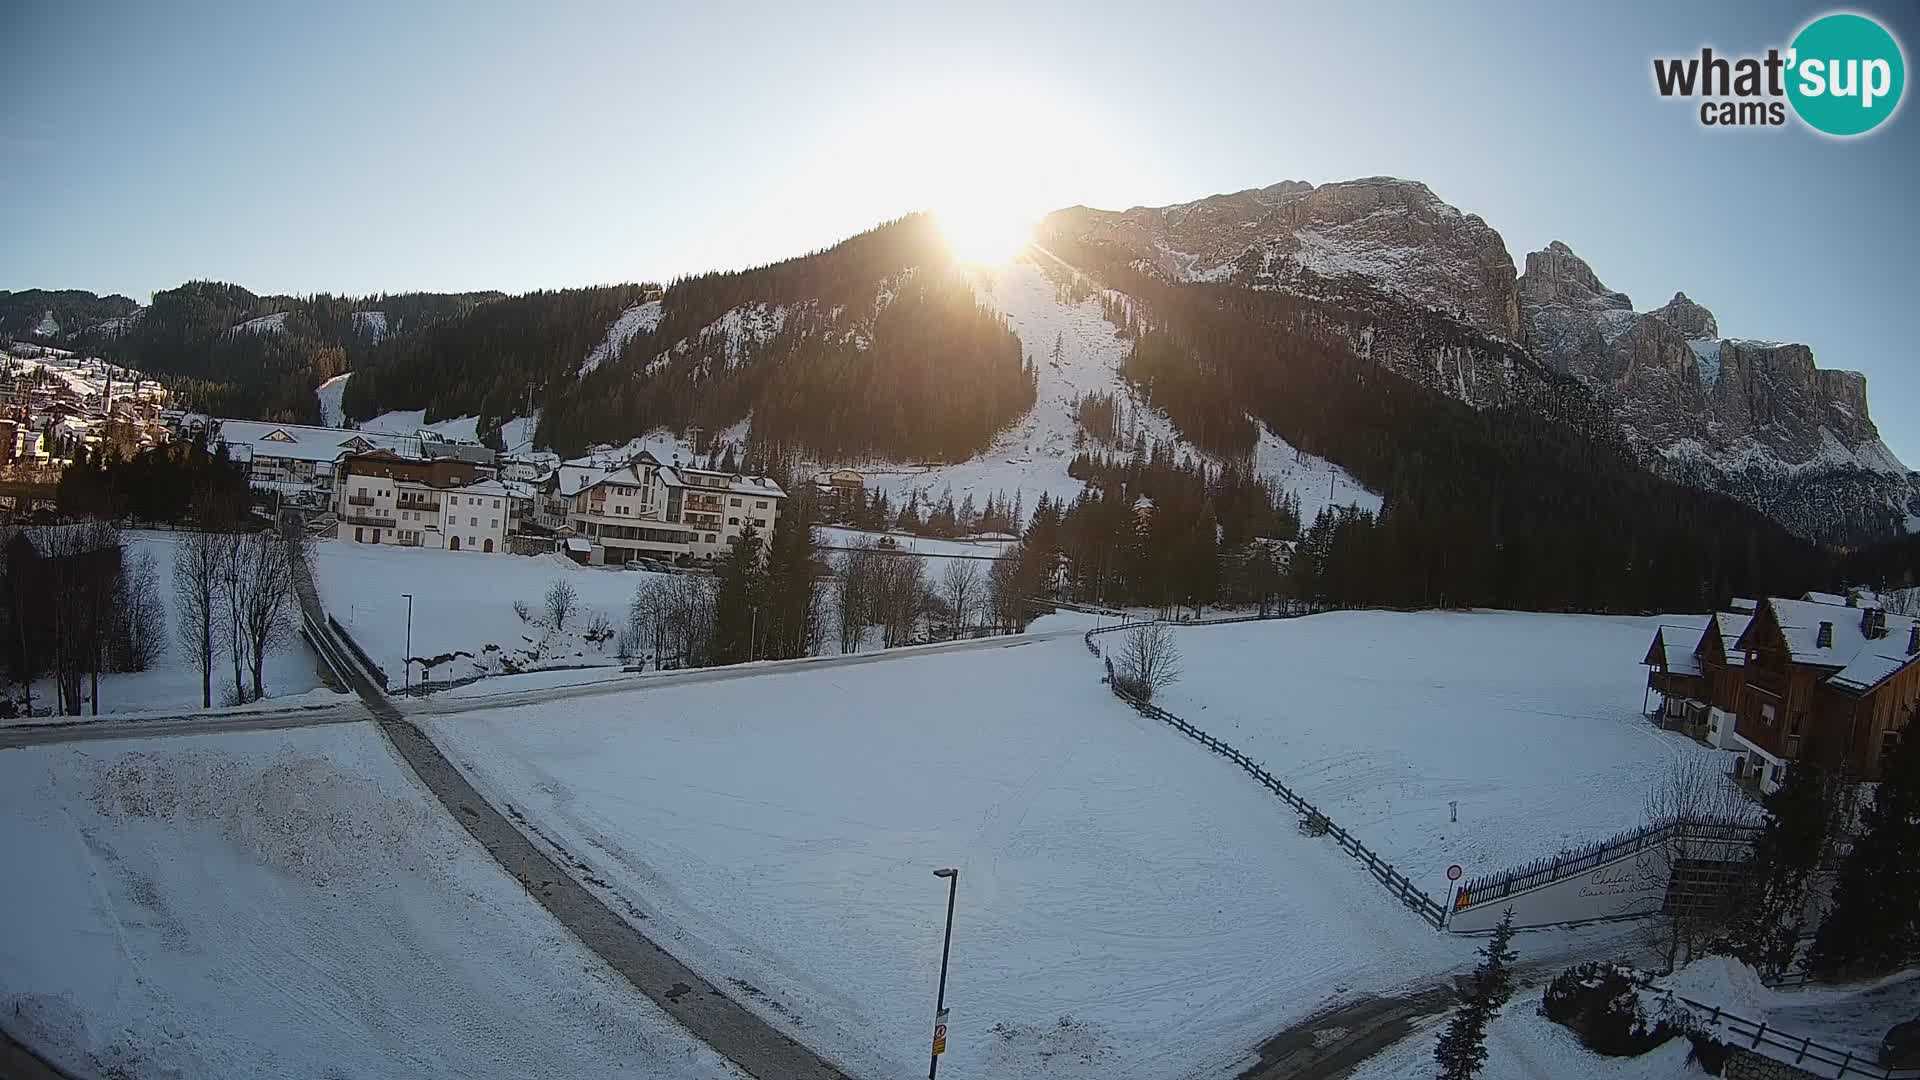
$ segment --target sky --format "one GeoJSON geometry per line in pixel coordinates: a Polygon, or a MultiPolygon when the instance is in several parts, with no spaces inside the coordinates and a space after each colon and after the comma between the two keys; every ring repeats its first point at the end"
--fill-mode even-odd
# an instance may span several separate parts
{"type": "MultiPolygon", "coordinates": [[[[542,288],[641,280],[751,265],[814,250],[906,211],[977,202],[1029,217],[1063,205],[1153,206],[1290,179],[1324,182],[1383,174],[1416,179],[1501,231],[1515,259],[1562,239],[1644,311],[1683,291],[1715,312],[1724,335],[1807,342],[1821,366],[1866,372],[1874,420],[1901,459],[1920,466],[1920,370],[1913,362],[1912,262],[1920,232],[1911,192],[1920,155],[1920,116],[1911,104],[1865,139],[1830,140],[1801,127],[1715,131],[1700,126],[1694,107],[1654,94],[1651,58],[1784,47],[1803,23],[1834,8],[1802,4],[1033,4],[983,0],[921,13],[895,3],[518,4],[108,3],[10,0],[0,4],[0,288],[79,288],[140,298],[190,279],[230,280],[262,293],[542,288]]],[[[1920,7],[1891,3],[1849,7],[1882,20],[1914,55],[1920,7]]]]}

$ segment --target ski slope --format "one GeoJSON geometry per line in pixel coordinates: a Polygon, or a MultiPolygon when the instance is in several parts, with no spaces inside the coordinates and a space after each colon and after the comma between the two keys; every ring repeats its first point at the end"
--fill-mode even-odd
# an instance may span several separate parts
{"type": "Polygon", "coordinates": [[[319,404],[322,426],[337,428],[345,425],[345,419],[341,404],[341,400],[353,372],[346,372],[323,381],[315,391],[319,404]]]}
{"type": "MultiPolygon", "coordinates": [[[[466,416],[428,423],[425,410],[400,410],[383,413],[357,425],[358,430],[397,435],[412,435],[422,431],[433,432],[449,440],[471,442],[479,441],[478,416],[466,416]]],[[[502,424],[502,440],[507,453],[524,453],[532,449],[533,434],[537,427],[539,409],[531,417],[508,417],[502,424]]]]}
{"type": "Polygon", "coordinates": [[[1647,791],[1681,755],[1719,753],[1652,726],[1641,713],[1646,671],[1639,665],[1656,626],[1690,617],[1626,617],[1487,612],[1336,612],[1298,619],[1177,629],[1183,677],[1156,702],[1254,758],[1437,898],[1448,896],[1445,868],[1459,862],[1471,878],[1644,824],[1647,791]]]}
{"type": "MultiPolygon", "coordinates": [[[[1067,474],[1068,463],[1077,450],[1073,401],[1088,394],[1116,393],[1125,401],[1130,392],[1119,371],[1130,345],[1103,316],[1097,295],[1070,303],[1036,261],[1053,257],[1037,249],[1005,266],[977,272],[974,285],[978,300],[1004,314],[1039,373],[1036,405],[986,452],[962,463],[931,467],[858,465],[870,486],[886,490],[898,506],[911,491],[935,498],[950,488],[957,502],[971,492],[981,504],[991,492],[1024,493],[1023,506],[1031,508],[1041,493],[1071,501],[1085,485],[1067,474]]],[[[1377,511],[1382,501],[1337,465],[1300,452],[1261,424],[1261,438],[1255,453],[1255,470],[1280,488],[1298,493],[1305,524],[1327,505],[1354,505],[1377,511]]],[[[1199,458],[1214,459],[1189,447],[1166,416],[1136,401],[1136,430],[1150,442],[1175,445],[1199,458]]]]}
{"type": "Polygon", "coordinates": [[[1336,997],[1392,988],[1467,959],[1473,943],[1440,935],[1410,916],[1329,844],[1300,835],[1293,814],[1218,758],[1113,700],[1078,637],[832,667],[474,712],[427,721],[430,733],[496,805],[511,805],[586,868],[619,909],[643,912],[648,932],[708,978],[740,988],[748,1005],[861,1076],[906,1076],[925,1066],[946,893],[933,868],[961,869],[948,999],[954,1011],[945,1073],[1005,1080],[1230,1076],[1260,1040],[1336,997]]]}
{"type": "Polygon", "coordinates": [[[369,724],[287,731],[179,737],[12,750],[0,755],[0,857],[8,868],[8,886],[0,891],[0,1026],[75,1075],[91,1077],[406,1077],[482,1080],[575,1076],[713,1080],[740,1076],[572,938],[423,792],[369,724]]]}

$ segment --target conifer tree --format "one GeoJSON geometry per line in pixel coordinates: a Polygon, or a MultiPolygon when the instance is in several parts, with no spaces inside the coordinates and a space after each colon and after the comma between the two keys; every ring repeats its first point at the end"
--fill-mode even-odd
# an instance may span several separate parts
{"type": "Polygon", "coordinates": [[[750,524],[745,526],[720,569],[716,600],[713,649],[716,664],[733,664],[756,658],[756,644],[768,614],[764,611],[765,589],[759,537],[756,529],[750,524]]]}
{"type": "Polygon", "coordinates": [[[1809,884],[1833,833],[1840,792],[1838,778],[1824,765],[1824,746],[1810,741],[1799,759],[1788,770],[1784,783],[1762,800],[1768,819],[1744,867],[1743,905],[1729,933],[1731,953],[1766,976],[1777,978],[1789,969],[1803,931],[1809,884]]]}
{"type": "Polygon", "coordinates": [[[1512,910],[1508,909],[1482,952],[1483,959],[1469,978],[1470,988],[1435,1048],[1438,1080],[1473,1080],[1488,1058],[1485,1043],[1487,1025],[1511,997],[1513,990],[1512,964],[1518,954],[1509,947],[1514,932],[1512,910]]]}
{"type": "Polygon", "coordinates": [[[1909,709],[1907,723],[1887,761],[1869,807],[1862,815],[1862,829],[1842,863],[1832,907],[1817,932],[1809,956],[1808,969],[1824,977],[1867,975],[1893,970],[1903,965],[1920,943],[1920,729],[1912,722],[1917,709],[1909,709]]]}

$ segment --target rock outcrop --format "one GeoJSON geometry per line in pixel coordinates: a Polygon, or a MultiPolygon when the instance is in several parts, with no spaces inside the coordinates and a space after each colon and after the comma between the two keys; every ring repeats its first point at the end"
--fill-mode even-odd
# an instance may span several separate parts
{"type": "Polygon", "coordinates": [[[1052,215],[1047,224],[1091,241],[1119,245],[1152,271],[1175,281],[1230,281],[1250,285],[1288,285],[1304,277],[1339,278],[1353,274],[1422,305],[1437,308],[1482,331],[1517,340],[1521,327],[1512,260],[1500,235],[1476,215],[1465,213],[1437,198],[1424,184],[1384,176],[1316,186],[1296,180],[1164,207],[1138,207],[1116,213],[1078,207],[1052,215]]]}

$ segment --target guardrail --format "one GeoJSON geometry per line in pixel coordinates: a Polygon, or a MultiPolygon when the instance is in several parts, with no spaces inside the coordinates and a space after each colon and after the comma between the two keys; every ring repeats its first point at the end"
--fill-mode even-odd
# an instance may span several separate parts
{"type": "MultiPolygon", "coordinates": [[[[1445,927],[1447,907],[1413,885],[1407,877],[1294,791],[1258,763],[1230,744],[1211,735],[1174,714],[1122,692],[1117,684],[1109,683],[1116,696],[1143,715],[1166,723],[1215,753],[1227,758],[1301,815],[1304,828],[1311,834],[1332,836],[1340,848],[1356,860],[1401,903],[1434,928],[1445,927]]],[[[1100,649],[1093,641],[1095,635],[1127,630],[1156,622],[1150,619],[1091,629],[1082,637],[1091,652],[1098,657],[1100,649]]],[[[1214,620],[1220,622],[1238,622],[1286,616],[1256,616],[1214,620]]]]}
{"type": "Polygon", "coordinates": [[[327,617],[327,622],[337,640],[344,644],[359,662],[368,675],[380,686],[383,692],[388,689],[387,677],[381,668],[376,664],[351,635],[330,613],[327,617]]]}

